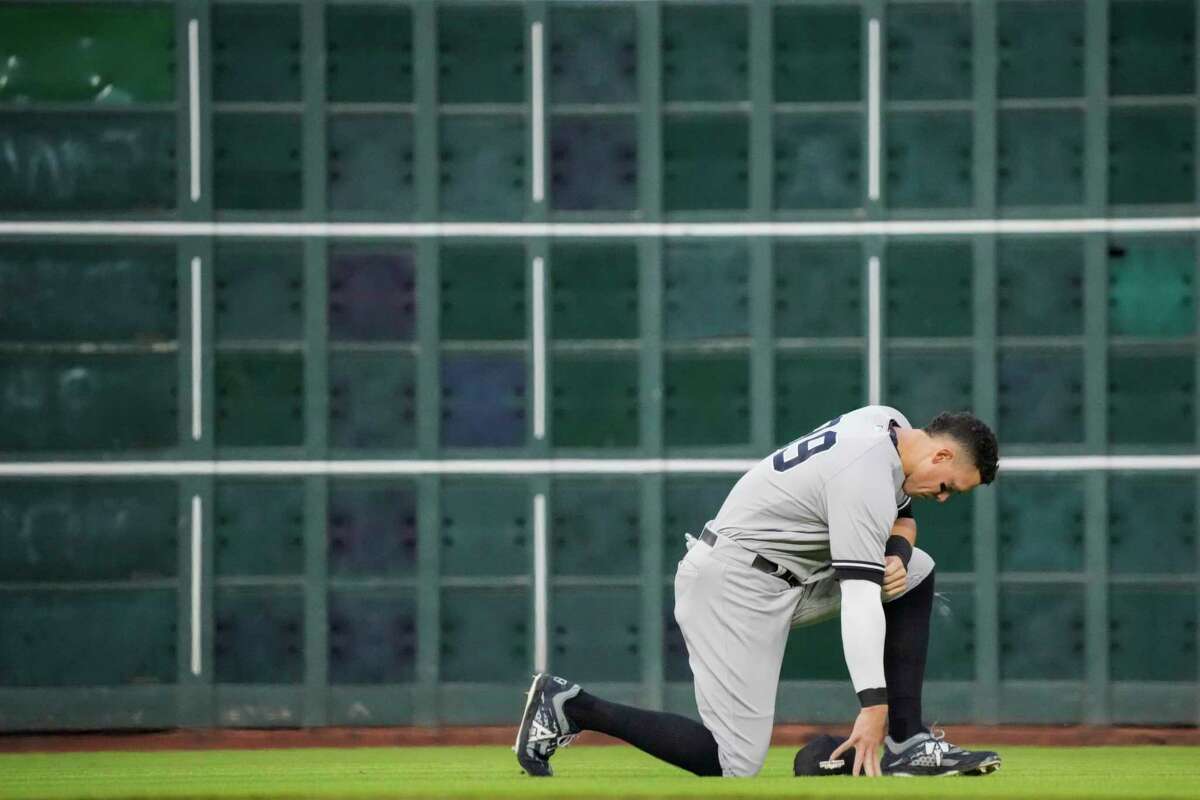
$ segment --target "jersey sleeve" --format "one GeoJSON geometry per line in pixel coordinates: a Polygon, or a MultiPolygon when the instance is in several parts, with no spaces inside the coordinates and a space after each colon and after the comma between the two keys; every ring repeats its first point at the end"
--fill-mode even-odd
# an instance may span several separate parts
{"type": "Polygon", "coordinates": [[[826,484],[826,496],[832,565],[839,580],[859,579],[881,584],[883,579],[885,545],[896,517],[894,494],[889,468],[883,462],[872,464],[871,454],[867,454],[858,462],[843,470],[826,484]]]}

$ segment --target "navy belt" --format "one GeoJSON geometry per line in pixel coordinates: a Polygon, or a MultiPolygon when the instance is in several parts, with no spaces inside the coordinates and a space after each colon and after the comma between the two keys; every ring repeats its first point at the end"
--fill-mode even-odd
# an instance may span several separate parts
{"type": "MultiPolygon", "coordinates": [[[[792,572],[759,555],[755,555],[751,565],[754,569],[781,579],[785,581],[792,587],[798,587],[802,585],[800,579],[792,572]]],[[[715,547],[718,535],[710,529],[705,527],[699,539],[711,547],[715,547]]]]}

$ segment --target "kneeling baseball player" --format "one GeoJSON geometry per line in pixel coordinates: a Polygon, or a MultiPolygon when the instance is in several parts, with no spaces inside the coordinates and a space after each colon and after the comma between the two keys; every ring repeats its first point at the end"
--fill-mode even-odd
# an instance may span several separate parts
{"type": "Polygon", "coordinates": [[[613,735],[660,759],[701,776],[753,776],[761,769],[770,744],[780,670],[789,630],[840,615],[844,656],[861,708],[849,737],[832,753],[832,760],[853,749],[853,775],[922,775],[988,774],[1001,764],[996,752],[966,752],[923,725],[921,701],[934,588],[934,561],[915,545],[916,527],[911,508],[913,498],[943,501],[993,481],[998,465],[997,441],[989,427],[969,413],[941,413],[923,429],[914,429],[897,409],[872,405],[838,416],[762,460],[737,482],[717,514],[689,544],[675,576],[675,616],[687,645],[701,724],[677,714],[644,710],[603,700],[562,678],[538,673],[529,692],[514,748],[521,767],[532,776],[551,776],[550,757],[584,729],[613,735]]]}

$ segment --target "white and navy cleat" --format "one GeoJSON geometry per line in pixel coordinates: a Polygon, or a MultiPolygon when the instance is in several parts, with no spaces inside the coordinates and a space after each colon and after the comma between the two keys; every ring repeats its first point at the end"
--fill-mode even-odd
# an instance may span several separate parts
{"type": "Polygon", "coordinates": [[[563,707],[566,701],[576,696],[581,690],[580,686],[546,673],[538,673],[534,677],[528,693],[524,710],[513,749],[522,768],[531,776],[552,776],[553,772],[549,764],[549,759],[558,748],[568,746],[576,737],[581,730],[568,719],[563,707]]]}

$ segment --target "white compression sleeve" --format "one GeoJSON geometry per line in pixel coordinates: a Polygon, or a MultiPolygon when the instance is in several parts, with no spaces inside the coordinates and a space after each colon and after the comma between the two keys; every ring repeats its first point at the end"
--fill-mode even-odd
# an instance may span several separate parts
{"type": "Polygon", "coordinates": [[[886,703],[886,682],[883,664],[884,643],[886,631],[886,620],[883,609],[879,585],[869,580],[851,579],[841,581],[841,627],[844,655],[854,688],[864,706],[886,703]]]}

